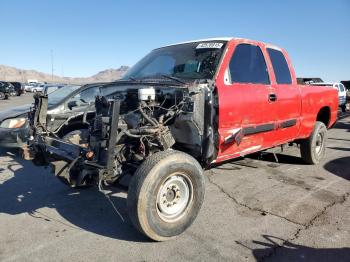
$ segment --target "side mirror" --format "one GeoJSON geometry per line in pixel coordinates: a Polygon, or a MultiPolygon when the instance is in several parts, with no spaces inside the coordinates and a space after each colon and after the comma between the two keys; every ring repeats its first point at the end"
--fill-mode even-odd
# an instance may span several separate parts
{"type": "Polygon", "coordinates": [[[75,107],[79,105],[78,104],[77,101],[73,100],[74,101],[69,101],[67,105],[70,110],[72,110],[74,106],[75,107]]]}

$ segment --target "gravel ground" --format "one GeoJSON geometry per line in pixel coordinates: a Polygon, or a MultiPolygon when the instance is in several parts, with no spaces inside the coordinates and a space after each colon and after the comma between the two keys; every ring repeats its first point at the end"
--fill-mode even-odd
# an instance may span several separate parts
{"type": "MultiPolygon", "coordinates": [[[[272,154],[266,154],[262,158],[253,156],[227,163],[206,172],[206,193],[205,202],[199,216],[193,225],[183,234],[172,241],[157,243],[150,241],[140,234],[131,226],[126,214],[126,193],[112,188],[111,199],[125,218],[125,223],[115,214],[110,204],[102,194],[93,189],[83,190],[68,189],[49,173],[48,169],[33,166],[31,162],[20,160],[14,151],[0,149],[0,261],[198,261],[350,261],[350,116],[344,114],[335,127],[329,133],[326,157],[318,166],[305,165],[300,159],[298,148],[291,147],[278,156],[279,163],[275,162],[272,154]]],[[[14,97],[7,101],[0,101],[0,110],[20,104],[26,104],[32,100],[32,94],[26,94],[22,97],[14,97]]]]}

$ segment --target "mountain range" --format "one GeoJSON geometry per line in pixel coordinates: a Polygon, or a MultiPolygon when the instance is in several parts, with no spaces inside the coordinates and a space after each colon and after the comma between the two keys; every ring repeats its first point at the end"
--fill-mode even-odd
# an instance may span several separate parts
{"type": "Polygon", "coordinates": [[[12,67],[4,65],[0,65],[0,81],[16,81],[25,83],[30,79],[34,79],[40,82],[55,83],[61,83],[82,84],[98,82],[108,82],[116,80],[121,78],[126,72],[130,68],[127,66],[122,66],[117,69],[107,69],[89,77],[62,77],[41,72],[34,70],[25,70],[12,67]]]}

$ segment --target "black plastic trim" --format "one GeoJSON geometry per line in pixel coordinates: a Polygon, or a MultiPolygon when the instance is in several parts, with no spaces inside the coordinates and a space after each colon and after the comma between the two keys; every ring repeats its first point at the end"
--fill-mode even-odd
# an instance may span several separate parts
{"type": "Polygon", "coordinates": [[[280,128],[286,128],[291,127],[296,125],[297,121],[297,119],[290,119],[292,120],[288,120],[281,123],[280,128]]]}
{"type": "Polygon", "coordinates": [[[267,132],[272,131],[275,129],[275,124],[271,123],[267,124],[265,124],[251,127],[247,127],[243,128],[243,134],[244,136],[251,135],[259,133],[267,132]]]}

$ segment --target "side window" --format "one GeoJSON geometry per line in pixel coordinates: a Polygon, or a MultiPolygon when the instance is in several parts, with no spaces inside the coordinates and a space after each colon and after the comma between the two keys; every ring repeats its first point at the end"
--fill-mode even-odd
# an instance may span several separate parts
{"type": "Polygon", "coordinates": [[[344,92],[345,90],[345,88],[343,84],[339,84],[339,88],[341,92],[344,92]]]}
{"type": "Polygon", "coordinates": [[[100,95],[100,88],[98,87],[93,87],[88,89],[87,89],[81,92],[80,95],[80,100],[86,103],[90,103],[95,102],[95,97],[99,95],[100,95]]]}
{"type": "Polygon", "coordinates": [[[79,93],[78,93],[72,97],[68,100],[68,103],[73,102],[75,103],[75,106],[82,106],[87,105],[94,102],[97,95],[100,95],[100,91],[99,87],[91,87],[93,88],[86,89],[79,93]]]}
{"type": "Polygon", "coordinates": [[[231,82],[238,83],[243,83],[266,84],[270,84],[268,72],[265,59],[261,50],[260,47],[248,44],[239,44],[235,49],[234,53],[231,59],[229,66],[231,77],[231,82]]]}
{"type": "Polygon", "coordinates": [[[291,84],[292,82],[290,71],[286,60],[282,52],[271,48],[267,48],[267,50],[269,54],[271,60],[275,75],[277,84],[291,84]]]}

